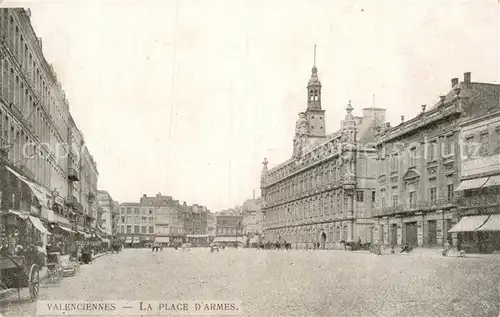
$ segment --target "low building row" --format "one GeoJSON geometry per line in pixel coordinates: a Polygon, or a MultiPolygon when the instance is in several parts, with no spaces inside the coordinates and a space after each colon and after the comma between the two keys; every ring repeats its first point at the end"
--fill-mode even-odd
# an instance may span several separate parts
{"type": "Polygon", "coordinates": [[[185,201],[182,205],[178,200],[174,200],[171,196],[166,196],[159,193],[155,196],[148,196],[144,194],[138,202],[125,202],[120,204],[117,227],[117,233],[123,240],[126,245],[137,246],[142,246],[155,241],[161,243],[170,243],[176,241],[189,241],[193,243],[207,243],[209,237],[215,236],[215,221],[214,214],[210,212],[207,208],[196,204],[188,206],[185,201]]]}

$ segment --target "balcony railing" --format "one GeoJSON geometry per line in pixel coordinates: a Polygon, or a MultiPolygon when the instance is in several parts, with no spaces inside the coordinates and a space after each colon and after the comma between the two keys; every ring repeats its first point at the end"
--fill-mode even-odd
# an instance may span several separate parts
{"type": "Polygon", "coordinates": [[[79,181],[79,177],[77,171],[73,168],[69,168],[68,173],[68,179],[71,181],[79,181]]]}
{"type": "Polygon", "coordinates": [[[65,202],[67,206],[73,208],[73,210],[79,214],[83,214],[83,206],[80,204],[75,196],[69,195],[71,196],[66,197],[66,202],[65,202]]]}
{"type": "Polygon", "coordinates": [[[404,213],[418,211],[425,211],[438,209],[443,208],[449,208],[455,206],[454,201],[450,201],[447,199],[439,199],[434,201],[417,201],[413,203],[402,204],[398,204],[390,206],[376,206],[373,212],[374,216],[386,216],[400,213],[404,213]]]}

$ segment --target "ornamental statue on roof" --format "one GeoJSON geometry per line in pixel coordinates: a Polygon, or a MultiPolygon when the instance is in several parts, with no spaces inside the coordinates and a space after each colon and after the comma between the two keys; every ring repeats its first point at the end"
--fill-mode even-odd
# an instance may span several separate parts
{"type": "Polygon", "coordinates": [[[301,157],[306,146],[309,132],[309,123],[304,112],[300,112],[299,117],[296,123],[295,136],[293,140],[294,149],[293,152],[293,158],[298,159],[301,157]]]}

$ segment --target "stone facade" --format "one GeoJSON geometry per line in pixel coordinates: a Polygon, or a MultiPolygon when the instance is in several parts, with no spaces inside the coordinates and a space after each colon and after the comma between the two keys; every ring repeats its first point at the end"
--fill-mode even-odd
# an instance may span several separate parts
{"type": "Polygon", "coordinates": [[[109,237],[114,235],[115,230],[115,224],[114,222],[116,218],[116,214],[118,210],[114,200],[113,200],[111,196],[108,192],[103,190],[99,190],[98,193],[98,199],[97,197],[98,204],[102,211],[102,214],[98,223],[98,224],[106,234],[109,237]]]}
{"type": "Polygon", "coordinates": [[[420,114],[409,121],[403,121],[397,126],[391,128],[388,124],[377,130],[377,171],[378,175],[376,201],[374,212],[375,224],[375,242],[390,245],[408,244],[427,247],[442,246],[447,242],[451,242],[451,235],[446,233],[458,222],[457,202],[454,196],[460,181],[463,141],[461,134],[461,122],[488,112],[498,107],[498,85],[475,83],[470,82],[470,73],[465,73],[463,82],[459,82],[456,78],[452,80],[452,89],[429,109],[424,105],[420,114]]]}
{"type": "Polygon", "coordinates": [[[36,36],[30,22],[31,16],[30,10],[19,8],[1,8],[0,16],[0,145],[5,158],[13,167],[43,192],[43,198],[39,195],[38,206],[41,210],[39,214],[45,222],[53,222],[66,227],[71,226],[76,230],[90,232],[96,224],[97,208],[96,202],[98,174],[96,165],[85,144],[84,138],[73,119],[69,110],[68,100],[52,66],[46,62],[42,49],[42,39],[36,36]]]}
{"type": "Polygon", "coordinates": [[[375,168],[375,141],[373,137],[375,129],[385,121],[385,109],[365,108],[362,117],[354,117],[351,101],[346,108],[347,113],[343,121],[341,130],[329,135],[325,134],[325,112],[321,106],[321,88],[316,67],[314,65],[308,87],[308,101],[306,111],[299,114],[293,144],[294,148],[292,158],[269,170],[267,166],[268,162],[264,159],[261,180],[261,194],[263,202],[265,240],[270,241],[285,240],[292,243],[293,248],[311,248],[319,243],[322,249],[342,248],[342,242],[357,241],[372,241],[373,225],[372,210],[376,179],[375,168]]]}
{"type": "Polygon", "coordinates": [[[264,217],[262,211],[262,198],[253,198],[245,201],[242,206],[242,218],[243,216],[242,225],[242,231],[244,235],[251,235],[255,234],[259,235],[263,233],[263,225],[264,217]]]}

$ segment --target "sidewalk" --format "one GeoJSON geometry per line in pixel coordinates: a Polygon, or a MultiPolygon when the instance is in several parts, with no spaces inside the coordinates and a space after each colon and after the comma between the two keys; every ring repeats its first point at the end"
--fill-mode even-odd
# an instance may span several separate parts
{"type": "MultiPolygon", "coordinates": [[[[47,267],[44,267],[39,270],[39,276],[40,284],[42,284],[46,279],[47,281],[47,267]]],[[[4,290],[6,289],[0,289],[0,299],[8,296],[12,294],[18,290],[16,289],[10,289],[4,290]]],[[[105,253],[97,254],[92,256],[92,260],[94,260],[98,258],[108,254],[107,252],[105,253]]],[[[69,261],[69,255],[63,255],[61,259],[65,259],[69,261]]]]}

